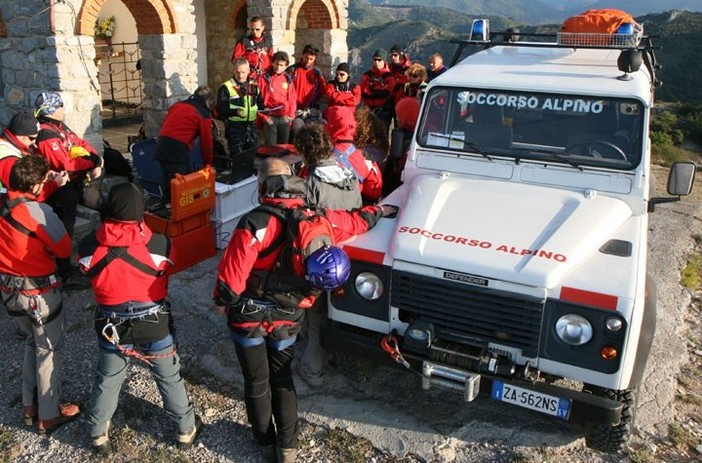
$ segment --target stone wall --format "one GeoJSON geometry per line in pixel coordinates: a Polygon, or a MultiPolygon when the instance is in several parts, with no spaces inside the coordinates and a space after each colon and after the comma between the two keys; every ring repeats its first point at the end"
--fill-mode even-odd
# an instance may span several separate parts
{"type": "MultiPolygon", "coordinates": [[[[124,2],[135,19],[138,32],[145,97],[144,114],[147,136],[156,136],[167,109],[173,103],[187,97],[198,86],[197,59],[207,59],[209,84],[216,88],[230,75],[230,56],[236,39],[247,33],[247,18],[254,16],[263,17],[276,49],[288,52],[293,62],[298,59],[305,44],[312,43],[322,50],[318,62],[327,78],[338,63],[347,59],[346,31],[348,0],[205,0],[208,58],[199,56],[195,27],[196,21],[193,0],[144,0],[140,2],[124,2]]],[[[0,124],[6,125],[12,115],[23,107],[32,107],[36,96],[43,91],[60,92],[65,102],[67,124],[97,148],[101,147],[101,132],[102,126],[92,26],[105,0],[66,0],[59,3],[36,0],[0,1],[0,17],[7,37],[0,37],[0,124]]]]}

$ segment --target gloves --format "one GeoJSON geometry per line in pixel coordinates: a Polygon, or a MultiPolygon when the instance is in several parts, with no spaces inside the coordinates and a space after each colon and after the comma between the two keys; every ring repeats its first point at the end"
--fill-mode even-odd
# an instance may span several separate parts
{"type": "Polygon", "coordinates": [[[396,217],[399,210],[399,207],[394,205],[385,205],[385,204],[379,206],[382,212],[382,217],[389,218],[394,218],[396,217]]]}

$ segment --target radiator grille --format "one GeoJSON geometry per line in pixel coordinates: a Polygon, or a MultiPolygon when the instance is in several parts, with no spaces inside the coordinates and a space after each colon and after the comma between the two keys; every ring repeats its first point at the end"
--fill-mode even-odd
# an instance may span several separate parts
{"type": "Polygon", "coordinates": [[[489,341],[521,349],[526,356],[535,357],[538,351],[544,301],[539,298],[534,298],[423,276],[402,271],[392,271],[391,298],[392,305],[400,309],[400,317],[407,322],[417,319],[432,323],[435,329],[435,335],[440,338],[485,347],[489,341]]]}

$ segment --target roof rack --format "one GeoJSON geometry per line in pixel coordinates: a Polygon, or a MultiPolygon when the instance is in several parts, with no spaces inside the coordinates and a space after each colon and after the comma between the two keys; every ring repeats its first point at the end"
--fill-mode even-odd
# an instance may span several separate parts
{"type": "Polygon", "coordinates": [[[660,68],[653,51],[662,48],[658,46],[654,46],[651,39],[660,37],[652,35],[643,35],[643,27],[638,24],[633,25],[629,33],[604,34],[600,33],[568,33],[564,32],[544,33],[523,33],[513,28],[502,32],[490,32],[488,19],[474,19],[469,39],[456,39],[449,41],[459,45],[449,65],[454,66],[458,61],[467,45],[481,46],[486,49],[495,46],[505,46],[551,48],[571,48],[637,50],[641,53],[643,61],[652,76],[653,86],[658,86],[662,83],[655,78],[655,70],[660,68]],[[537,40],[524,41],[524,37],[537,40]]]}

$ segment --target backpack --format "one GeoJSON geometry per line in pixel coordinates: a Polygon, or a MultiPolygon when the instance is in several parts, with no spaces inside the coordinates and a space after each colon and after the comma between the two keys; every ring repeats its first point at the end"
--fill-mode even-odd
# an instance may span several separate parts
{"type": "Polygon", "coordinates": [[[261,205],[256,209],[264,211],[276,217],[285,224],[285,232],[267,249],[260,253],[261,258],[277,250],[281,243],[285,245],[280,254],[276,270],[293,274],[298,277],[304,278],[306,272],[305,259],[315,251],[325,246],[331,246],[335,244],[333,239],[334,233],[332,224],[323,212],[304,207],[292,208],[284,208],[268,205],[261,205]]]}
{"type": "Polygon", "coordinates": [[[133,176],[132,167],[127,159],[116,149],[112,148],[110,144],[107,140],[103,140],[103,144],[104,150],[103,154],[105,173],[109,175],[126,176],[130,182],[133,180],[133,176]]]}
{"type": "Polygon", "coordinates": [[[260,205],[256,210],[272,215],[285,224],[285,231],[267,248],[259,253],[259,257],[264,257],[283,247],[273,270],[269,271],[257,270],[253,271],[247,281],[246,291],[253,297],[272,301],[282,307],[308,309],[312,306],[322,291],[311,286],[305,278],[306,271],[305,260],[312,253],[322,247],[334,245],[333,226],[323,212],[304,207],[290,209],[267,205],[260,205]]]}

